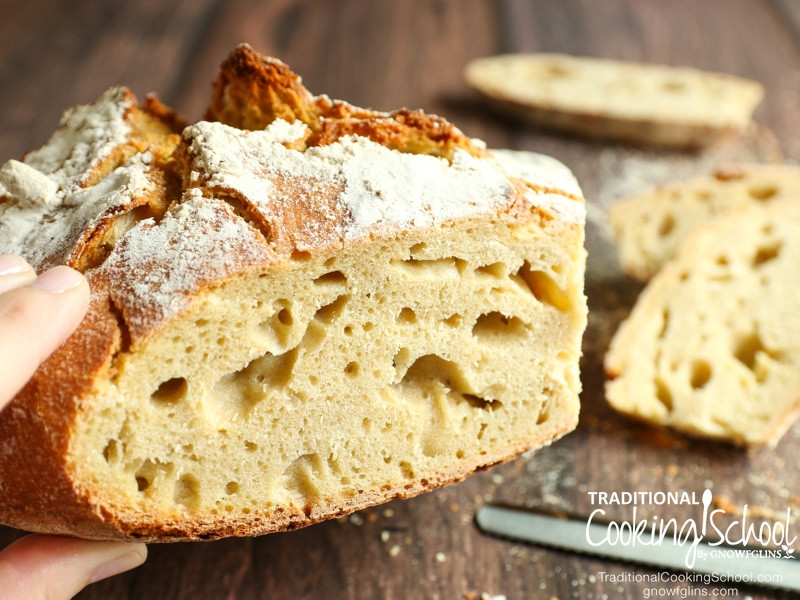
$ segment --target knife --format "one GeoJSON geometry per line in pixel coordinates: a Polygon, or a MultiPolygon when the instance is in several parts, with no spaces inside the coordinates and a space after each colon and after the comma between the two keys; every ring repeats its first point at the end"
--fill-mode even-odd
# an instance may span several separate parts
{"type": "Polygon", "coordinates": [[[702,542],[697,545],[697,558],[690,569],[686,565],[687,547],[672,543],[672,538],[666,538],[659,544],[617,545],[601,541],[607,538],[607,526],[598,523],[531,512],[525,510],[484,504],[477,512],[476,521],[479,528],[486,533],[554,548],[655,567],[672,571],[690,572],[717,577],[714,583],[748,585],[800,592],[800,561],[793,558],[769,558],[750,555],[731,557],[724,556],[732,546],[713,546],[702,542]],[[591,545],[586,538],[593,540],[591,545]]]}

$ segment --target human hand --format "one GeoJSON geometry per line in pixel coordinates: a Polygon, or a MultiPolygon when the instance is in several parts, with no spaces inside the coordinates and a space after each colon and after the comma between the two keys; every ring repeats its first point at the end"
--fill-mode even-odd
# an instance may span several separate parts
{"type": "MultiPolygon", "coordinates": [[[[12,255],[0,255],[0,410],[13,398],[43,361],[65,341],[78,325],[86,312],[89,300],[89,285],[81,274],[65,266],[56,267],[37,277],[32,268],[20,258],[12,255]]],[[[0,552],[0,598],[52,599],[71,598],[87,585],[138,566],[144,562],[147,552],[145,544],[90,541],[57,536],[35,534],[21,538],[0,552]]]]}

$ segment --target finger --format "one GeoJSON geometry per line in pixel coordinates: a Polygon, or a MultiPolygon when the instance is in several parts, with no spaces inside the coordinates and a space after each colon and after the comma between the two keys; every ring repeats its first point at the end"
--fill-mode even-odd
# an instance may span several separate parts
{"type": "Polygon", "coordinates": [[[31,266],[20,257],[15,255],[5,254],[0,254],[0,294],[29,283],[36,277],[35,273],[31,266]]]}
{"type": "Polygon", "coordinates": [[[21,538],[0,552],[0,596],[4,598],[24,598],[33,600],[71,598],[87,585],[141,565],[146,559],[147,549],[144,544],[121,542],[102,542],[36,534],[21,538]]]}
{"type": "Polygon", "coordinates": [[[66,266],[59,266],[44,273],[25,286],[15,288],[0,295],[0,387],[0,409],[18,392],[40,364],[74,331],[88,309],[89,289],[85,278],[78,272],[66,266]]]}

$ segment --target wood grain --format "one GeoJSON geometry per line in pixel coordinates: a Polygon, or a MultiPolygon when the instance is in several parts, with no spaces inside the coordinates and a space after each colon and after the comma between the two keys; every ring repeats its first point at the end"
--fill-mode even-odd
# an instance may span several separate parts
{"type": "MultiPolygon", "coordinates": [[[[800,158],[800,8],[790,0],[671,0],[560,0],[412,0],[392,3],[369,0],[203,0],[49,3],[31,0],[6,4],[0,36],[0,160],[16,157],[46,140],[64,107],[93,100],[107,86],[123,82],[140,95],[153,90],[191,120],[203,115],[217,66],[230,49],[242,40],[291,64],[311,90],[374,108],[419,107],[443,115],[492,146],[539,150],[560,158],[575,170],[592,204],[602,207],[612,201],[611,185],[641,164],[657,165],[663,175],[678,176],[733,157],[764,158],[763,137],[702,155],[657,153],[566,138],[523,127],[490,113],[462,81],[462,69],[471,58],[502,52],[551,51],[697,66],[759,79],[767,89],[767,97],[755,115],[765,130],[774,130],[778,146],[787,157],[800,158]]],[[[800,426],[793,427],[776,449],[742,450],[658,433],[617,416],[603,401],[602,357],[610,336],[640,291],[620,275],[601,227],[593,220],[589,228],[590,272],[586,283],[591,311],[583,357],[583,413],[578,430],[551,447],[439,491],[291,533],[207,543],[150,546],[150,558],[143,568],[88,587],[79,598],[179,599],[334,598],[479,598],[482,593],[516,598],[640,598],[647,584],[603,582],[599,574],[650,574],[654,571],[495,539],[481,535],[472,522],[477,507],[491,501],[585,515],[592,510],[588,491],[712,490],[717,497],[769,511],[800,510],[800,426]]],[[[649,508],[657,517],[692,518],[693,506],[649,508]]],[[[740,597],[790,597],[742,587],[740,597]]],[[[2,545],[22,534],[2,528],[2,545]]],[[[694,590],[690,584],[676,584],[675,589],[694,590]]]]}

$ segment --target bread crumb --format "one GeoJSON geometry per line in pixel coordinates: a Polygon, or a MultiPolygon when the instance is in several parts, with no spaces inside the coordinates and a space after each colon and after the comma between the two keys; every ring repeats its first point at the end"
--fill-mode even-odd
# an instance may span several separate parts
{"type": "Polygon", "coordinates": [[[388,551],[389,556],[391,557],[395,557],[400,554],[401,550],[401,546],[397,544],[394,544],[388,551]]]}
{"type": "Polygon", "coordinates": [[[435,560],[440,563],[442,563],[446,561],[446,554],[443,552],[437,552],[435,556],[435,560]]]}
{"type": "Polygon", "coordinates": [[[388,542],[390,538],[390,532],[387,530],[383,530],[382,532],[381,530],[380,538],[382,542],[388,542]]]}
{"type": "Polygon", "coordinates": [[[354,513],[349,516],[349,520],[353,525],[360,526],[364,524],[364,518],[358,513],[354,513]]]}

